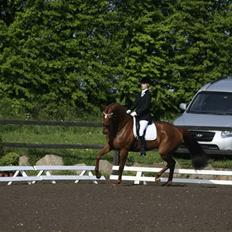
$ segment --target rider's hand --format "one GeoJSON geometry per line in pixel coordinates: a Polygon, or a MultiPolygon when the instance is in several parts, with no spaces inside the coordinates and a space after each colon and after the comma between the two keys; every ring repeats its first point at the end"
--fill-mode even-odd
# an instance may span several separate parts
{"type": "Polygon", "coordinates": [[[127,110],[126,113],[129,114],[131,113],[131,110],[127,110]]]}
{"type": "Polygon", "coordinates": [[[137,116],[137,113],[135,111],[130,114],[132,117],[137,116]]]}

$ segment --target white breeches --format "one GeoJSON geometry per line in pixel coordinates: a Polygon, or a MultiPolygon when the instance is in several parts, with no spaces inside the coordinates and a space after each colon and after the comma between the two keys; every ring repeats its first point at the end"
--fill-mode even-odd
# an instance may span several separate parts
{"type": "Polygon", "coordinates": [[[143,136],[144,134],[144,132],[147,127],[149,122],[145,120],[140,120],[139,122],[140,126],[139,131],[139,136],[143,136]]]}

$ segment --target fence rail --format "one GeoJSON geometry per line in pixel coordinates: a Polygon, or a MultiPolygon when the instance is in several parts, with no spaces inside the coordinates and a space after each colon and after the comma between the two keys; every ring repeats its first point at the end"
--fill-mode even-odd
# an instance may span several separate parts
{"type": "Polygon", "coordinates": [[[103,147],[103,145],[101,144],[43,144],[25,143],[12,143],[4,142],[0,144],[4,147],[13,148],[29,148],[31,149],[36,148],[57,149],[99,149],[103,147]]]}
{"type": "MultiPolygon", "coordinates": [[[[232,171],[210,170],[203,170],[183,169],[175,169],[174,174],[173,183],[192,184],[199,184],[220,185],[232,185],[232,171]],[[186,176],[191,176],[187,178],[186,176]]],[[[156,182],[157,180],[153,177],[146,175],[149,173],[158,173],[161,169],[162,168],[140,167],[131,167],[125,166],[124,171],[124,173],[129,172],[135,173],[133,174],[125,174],[122,176],[122,180],[127,181],[133,181],[135,185],[136,184],[140,184],[142,182],[143,184],[147,184],[147,182],[156,182]]],[[[116,175],[111,175],[110,178],[112,180],[117,180],[118,176],[116,175]]],[[[166,182],[168,178],[160,178],[159,181],[162,182],[166,182]]],[[[113,170],[117,170],[120,168],[117,166],[113,166],[113,170]]],[[[165,172],[168,173],[168,171],[165,172]]]]}
{"type": "MultiPolygon", "coordinates": [[[[22,120],[4,119],[0,119],[0,125],[31,125],[38,126],[53,126],[74,127],[102,127],[102,123],[96,122],[91,122],[71,121],[50,121],[30,120],[22,120]]],[[[40,148],[53,149],[99,149],[103,147],[103,145],[101,144],[48,144],[28,143],[20,143],[2,142],[1,145],[2,147],[11,148],[31,148],[29,149],[37,148],[42,149],[40,148]]]]}
{"type": "Polygon", "coordinates": [[[71,166],[62,166],[56,165],[58,166],[0,166],[0,173],[3,172],[8,172],[12,173],[12,176],[8,177],[0,177],[0,183],[2,182],[6,183],[6,181],[9,186],[10,185],[14,182],[26,182],[30,184],[35,184],[36,182],[47,181],[51,181],[52,183],[56,183],[56,181],[75,181],[76,184],[80,181],[90,181],[96,184],[97,184],[99,180],[104,182],[105,178],[103,175],[100,179],[97,179],[93,174],[94,169],[95,171],[95,166],[81,166],[77,165],[71,166]],[[71,174],[57,174],[57,170],[58,172],[67,171],[72,171],[71,174]],[[73,174],[73,172],[78,172],[78,174],[73,174]]]}
{"type": "MultiPolygon", "coordinates": [[[[90,181],[96,184],[100,181],[106,181],[106,177],[102,176],[101,179],[97,179],[93,174],[95,167],[93,166],[85,166],[75,165],[73,166],[0,166],[0,172],[11,172],[13,176],[7,177],[0,177],[0,183],[6,183],[10,185],[15,182],[25,182],[30,184],[34,184],[38,182],[47,181],[54,183],[58,181],[74,181],[76,184],[80,181],[90,181]],[[69,173],[62,174],[60,173],[64,171],[73,171],[69,173]],[[79,171],[75,175],[73,172],[79,171]]],[[[222,185],[232,185],[232,170],[225,171],[217,170],[204,170],[182,169],[176,169],[175,174],[173,179],[173,183],[190,184],[222,185]]],[[[125,166],[123,175],[121,180],[127,181],[131,181],[135,184],[139,184],[141,183],[146,184],[149,182],[156,182],[155,174],[161,170],[160,168],[142,167],[131,167],[125,166]]],[[[118,176],[113,174],[108,178],[111,180],[117,180],[118,176]]],[[[160,178],[160,182],[166,182],[168,178],[160,178]]],[[[119,166],[113,166],[112,171],[118,170],[119,166]]]]}
{"type": "Polygon", "coordinates": [[[67,127],[71,126],[84,127],[101,127],[102,125],[102,123],[98,122],[90,122],[72,121],[49,121],[31,120],[20,120],[4,119],[0,119],[0,125],[30,125],[53,126],[62,126],[67,127]]]}

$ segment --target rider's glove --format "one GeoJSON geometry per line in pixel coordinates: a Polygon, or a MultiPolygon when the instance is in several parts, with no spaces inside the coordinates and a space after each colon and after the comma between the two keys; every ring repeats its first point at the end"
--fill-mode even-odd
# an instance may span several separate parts
{"type": "Polygon", "coordinates": [[[137,113],[135,111],[130,114],[132,117],[137,116],[137,113]]]}
{"type": "Polygon", "coordinates": [[[126,113],[129,114],[131,113],[131,110],[127,110],[126,113]]]}

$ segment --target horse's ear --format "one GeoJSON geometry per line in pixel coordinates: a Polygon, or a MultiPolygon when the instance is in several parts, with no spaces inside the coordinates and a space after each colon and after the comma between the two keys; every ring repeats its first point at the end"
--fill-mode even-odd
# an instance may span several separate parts
{"type": "Polygon", "coordinates": [[[103,111],[105,111],[103,110],[107,107],[106,106],[105,104],[101,104],[100,106],[100,110],[103,111]]]}

